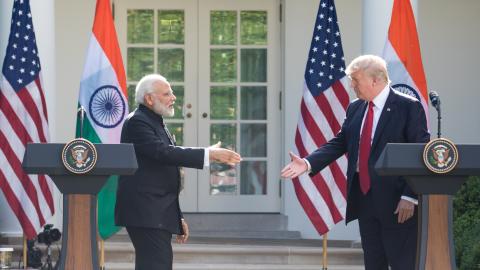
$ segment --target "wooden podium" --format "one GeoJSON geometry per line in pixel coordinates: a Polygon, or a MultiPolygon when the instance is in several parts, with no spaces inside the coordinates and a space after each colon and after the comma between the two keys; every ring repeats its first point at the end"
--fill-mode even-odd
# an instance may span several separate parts
{"type": "Polygon", "coordinates": [[[469,145],[463,144],[457,145],[459,158],[458,164],[451,172],[444,174],[437,174],[428,170],[423,161],[423,151],[426,144],[388,143],[384,149],[375,166],[379,175],[394,175],[403,176],[413,190],[419,197],[419,220],[416,270],[452,270],[456,269],[452,229],[453,229],[452,220],[453,212],[451,195],[454,195],[469,176],[480,174],[480,163],[476,160],[480,153],[480,145],[469,145]]]}
{"type": "Polygon", "coordinates": [[[27,144],[27,146],[23,162],[23,169],[30,174],[46,174],[50,176],[64,196],[62,247],[57,265],[59,270],[99,270],[97,235],[97,198],[97,194],[111,175],[132,175],[138,167],[134,149],[132,144],[95,144],[98,157],[94,169],[84,174],[74,174],[67,170],[62,163],[62,151],[65,144],[35,144],[27,144]]]}

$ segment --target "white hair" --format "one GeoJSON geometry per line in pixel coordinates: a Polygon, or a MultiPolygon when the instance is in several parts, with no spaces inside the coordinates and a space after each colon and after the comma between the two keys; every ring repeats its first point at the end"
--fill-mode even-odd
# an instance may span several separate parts
{"type": "Polygon", "coordinates": [[[386,61],[382,58],[378,56],[374,55],[363,55],[354,59],[347,67],[345,72],[348,76],[355,72],[360,70],[364,72],[372,78],[376,78],[384,80],[384,82],[388,83],[390,82],[387,69],[387,65],[386,61]]]}
{"type": "Polygon", "coordinates": [[[153,92],[154,91],[153,86],[154,83],[160,81],[167,82],[166,78],[159,74],[148,74],[150,75],[146,75],[140,79],[136,86],[135,93],[135,100],[137,104],[144,104],[144,97],[145,95],[153,92]]]}

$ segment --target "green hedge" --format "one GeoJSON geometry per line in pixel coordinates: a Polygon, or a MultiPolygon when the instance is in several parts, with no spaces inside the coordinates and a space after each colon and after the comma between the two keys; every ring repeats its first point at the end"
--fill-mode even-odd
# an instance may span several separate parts
{"type": "Polygon", "coordinates": [[[454,236],[456,256],[456,262],[459,270],[480,270],[480,177],[471,177],[462,187],[460,191],[456,195],[453,200],[454,210],[453,216],[454,220],[454,236]]]}

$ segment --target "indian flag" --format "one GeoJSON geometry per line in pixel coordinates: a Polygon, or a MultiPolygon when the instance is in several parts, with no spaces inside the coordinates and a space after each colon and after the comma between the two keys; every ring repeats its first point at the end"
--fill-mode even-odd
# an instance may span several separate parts
{"type": "Polygon", "coordinates": [[[427,84],[423,67],[418,37],[415,20],[411,5],[409,0],[394,0],[391,19],[386,43],[384,49],[383,56],[387,63],[392,87],[397,90],[413,96],[420,100],[422,104],[428,119],[428,101],[427,84]]]}
{"type": "MultiPolygon", "coordinates": [[[[121,55],[113,22],[109,0],[97,0],[94,23],[88,49],[86,61],[81,81],[78,106],[84,106],[86,113],[83,128],[83,137],[95,143],[119,143],[123,121],[128,113],[127,91],[125,73],[121,55]]],[[[117,176],[112,176],[98,195],[98,224],[100,236],[105,240],[117,232],[120,228],[114,225],[114,210],[116,198],[117,176]]],[[[76,136],[80,136],[80,122],[77,118],[76,136]]]]}

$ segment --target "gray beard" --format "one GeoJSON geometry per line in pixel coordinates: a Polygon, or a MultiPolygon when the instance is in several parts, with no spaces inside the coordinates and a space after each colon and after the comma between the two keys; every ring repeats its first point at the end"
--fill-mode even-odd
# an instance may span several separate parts
{"type": "Polygon", "coordinates": [[[167,117],[173,117],[174,115],[174,108],[171,108],[171,109],[159,102],[156,103],[152,105],[154,106],[152,108],[155,113],[162,116],[167,117]]]}

